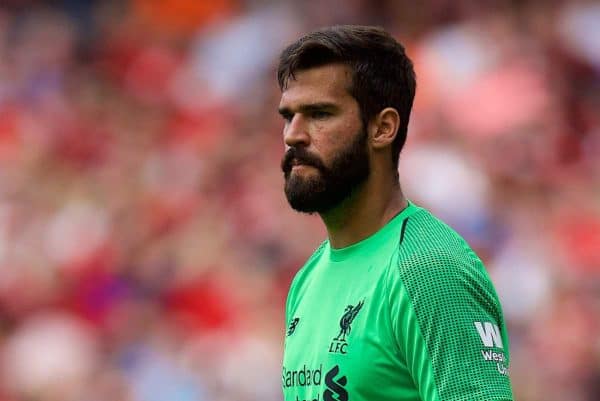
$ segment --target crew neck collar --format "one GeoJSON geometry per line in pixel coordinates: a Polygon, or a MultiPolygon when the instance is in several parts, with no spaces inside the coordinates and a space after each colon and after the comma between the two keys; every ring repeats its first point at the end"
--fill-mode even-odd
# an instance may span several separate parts
{"type": "Polygon", "coordinates": [[[399,228],[404,220],[417,210],[417,207],[412,202],[408,201],[408,205],[381,228],[377,231],[369,236],[349,246],[341,248],[333,248],[327,239],[327,248],[328,246],[330,260],[338,262],[351,258],[358,254],[369,254],[369,251],[376,249],[381,243],[382,239],[387,237],[388,234],[399,228]]]}

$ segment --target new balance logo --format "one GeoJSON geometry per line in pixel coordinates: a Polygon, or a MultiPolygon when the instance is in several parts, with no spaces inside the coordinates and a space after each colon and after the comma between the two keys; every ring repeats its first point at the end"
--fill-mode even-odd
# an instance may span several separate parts
{"type": "Polygon", "coordinates": [[[492,347],[503,348],[502,337],[501,339],[500,331],[498,326],[489,322],[473,322],[481,339],[483,343],[486,347],[492,347]]]}
{"type": "Polygon", "coordinates": [[[298,324],[300,319],[297,317],[295,317],[290,323],[289,328],[288,326],[287,336],[291,336],[294,332],[298,324]]]}

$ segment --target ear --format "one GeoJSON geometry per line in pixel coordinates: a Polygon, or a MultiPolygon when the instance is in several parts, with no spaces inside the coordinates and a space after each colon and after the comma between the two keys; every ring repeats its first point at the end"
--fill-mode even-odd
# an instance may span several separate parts
{"type": "Polygon", "coordinates": [[[372,120],[370,129],[371,133],[371,140],[373,148],[378,149],[385,148],[391,145],[396,137],[400,123],[400,118],[396,109],[389,107],[384,109],[372,120]]]}

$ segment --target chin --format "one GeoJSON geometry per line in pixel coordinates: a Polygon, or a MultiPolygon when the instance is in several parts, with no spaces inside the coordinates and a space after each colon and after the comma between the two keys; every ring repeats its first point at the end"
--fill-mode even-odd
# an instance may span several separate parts
{"type": "Polygon", "coordinates": [[[339,200],[324,192],[314,188],[310,189],[306,187],[294,186],[286,186],[285,194],[290,205],[294,210],[303,213],[312,214],[317,213],[321,214],[330,210],[340,203],[339,200]]]}
{"type": "Polygon", "coordinates": [[[301,174],[292,173],[292,175],[286,180],[285,189],[285,194],[291,208],[299,212],[312,214],[320,212],[321,206],[322,190],[323,190],[321,181],[317,179],[311,179],[302,177],[301,174]]]}

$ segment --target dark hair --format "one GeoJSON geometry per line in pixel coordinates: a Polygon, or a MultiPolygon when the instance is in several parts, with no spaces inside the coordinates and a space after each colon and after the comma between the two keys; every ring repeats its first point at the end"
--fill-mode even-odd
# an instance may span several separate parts
{"type": "Polygon", "coordinates": [[[407,128],[416,88],[416,80],[412,62],[405,53],[404,47],[382,28],[378,27],[350,25],[341,25],[321,29],[307,34],[283,50],[280,56],[277,77],[281,91],[285,89],[290,78],[294,79],[295,72],[332,63],[341,63],[347,65],[352,70],[352,82],[349,91],[359,104],[362,121],[365,126],[382,110],[387,107],[395,108],[398,112],[401,120],[397,136],[392,146],[392,162],[397,166],[400,151],[406,140],[407,128]]]}

